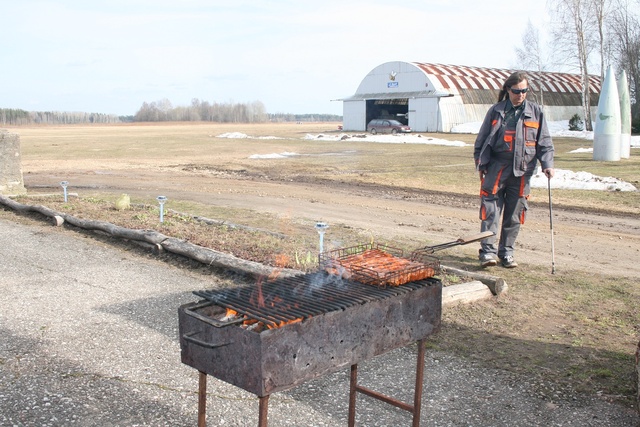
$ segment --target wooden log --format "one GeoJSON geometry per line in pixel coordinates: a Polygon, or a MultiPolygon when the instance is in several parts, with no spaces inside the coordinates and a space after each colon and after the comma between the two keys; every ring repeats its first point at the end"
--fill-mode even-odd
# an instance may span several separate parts
{"type": "Polygon", "coordinates": [[[127,240],[129,243],[137,246],[145,250],[147,250],[154,254],[154,255],[158,255],[165,252],[164,247],[160,244],[156,244],[148,243],[144,241],[132,240],[127,240]]]}
{"type": "Polygon", "coordinates": [[[115,237],[118,237],[130,240],[136,240],[146,242],[155,245],[160,244],[169,237],[153,230],[138,230],[121,227],[111,223],[103,221],[81,219],[67,214],[62,214],[65,220],[70,224],[83,229],[101,231],[109,234],[115,237]]]}
{"type": "Polygon", "coordinates": [[[139,241],[146,242],[152,245],[158,245],[168,237],[153,230],[139,230],[124,228],[108,222],[103,221],[89,220],[78,218],[68,214],[58,212],[41,205],[27,205],[19,203],[7,197],[0,195],[0,203],[14,210],[22,212],[36,212],[53,219],[55,225],[62,225],[65,221],[71,225],[88,230],[94,230],[101,231],[113,236],[135,241],[139,241]]]}
{"type": "Polygon", "coordinates": [[[508,291],[508,287],[506,281],[502,278],[485,274],[484,273],[472,272],[451,267],[445,266],[441,266],[441,270],[445,273],[449,273],[479,281],[483,283],[488,286],[491,291],[494,295],[499,295],[504,292],[508,291]]]}
{"type": "Polygon", "coordinates": [[[442,306],[452,306],[457,304],[474,302],[475,301],[489,299],[493,297],[492,292],[487,285],[479,281],[472,281],[466,283],[455,285],[447,286],[443,288],[442,297],[442,306]]]}
{"type": "Polygon", "coordinates": [[[227,268],[257,277],[265,277],[274,278],[280,276],[290,276],[303,273],[297,270],[271,267],[257,262],[242,259],[234,256],[196,245],[186,241],[174,238],[168,238],[161,243],[165,250],[177,254],[193,259],[204,264],[220,268],[227,268]]]}
{"type": "Polygon", "coordinates": [[[35,212],[45,216],[52,219],[53,226],[61,226],[64,222],[63,215],[51,209],[41,205],[28,205],[22,204],[11,199],[7,197],[0,195],[0,204],[19,212],[35,212]]]}

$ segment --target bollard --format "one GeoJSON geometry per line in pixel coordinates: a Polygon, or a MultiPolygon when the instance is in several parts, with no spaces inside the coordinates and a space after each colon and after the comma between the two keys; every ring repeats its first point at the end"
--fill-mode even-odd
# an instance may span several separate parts
{"type": "Polygon", "coordinates": [[[69,183],[66,181],[61,181],[60,184],[62,186],[64,194],[64,202],[66,203],[68,200],[68,195],[67,188],[69,183]]]}
{"type": "Polygon", "coordinates": [[[320,222],[316,223],[315,227],[319,234],[319,253],[323,253],[324,252],[323,243],[324,239],[324,235],[329,225],[323,222],[320,222]]]}
{"type": "Polygon", "coordinates": [[[167,200],[167,197],[163,196],[158,196],[157,199],[159,203],[160,207],[160,223],[163,223],[164,221],[164,205],[167,200]]]}

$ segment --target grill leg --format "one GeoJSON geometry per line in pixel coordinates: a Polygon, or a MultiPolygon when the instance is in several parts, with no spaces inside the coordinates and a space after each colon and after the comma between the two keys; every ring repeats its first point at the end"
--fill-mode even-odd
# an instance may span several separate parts
{"type": "Polygon", "coordinates": [[[258,427],[267,427],[268,423],[268,403],[269,395],[265,395],[267,396],[263,396],[259,397],[259,414],[258,427]]]}
{"type": "Polygon", "coordinates": [[[354,427],[355,425],[356,406],[357,384],[357,364],[353,364],[355,365],[351,365],[350,382],[349,406],[348,421],[348,427],[354,427]]]}
{"type": "Polygon", "coordinates": [[[415,384],[413,415],[413,420],[412,427],[419,427],[420,423],[421,408],[424,371],[425,345],[425,339],[423,339],[418,341],[418,351],[415,384]]]}
{"type": "Polygon", "coordinates": [[[206,402],[207,374],[199,370],[199,382],[198,405],[198,427],[206,427],[206,402]]]}
{"type": "Polygon", "coordinates": [[[393,398],[364,387],[357,384],[357,364],[351,365],[350,386],[349,404],[348,427],[355,427],[356,403],[356,394],[359,392],[402,409],[411,412],[413,416],[412,427],[419,427],[420,423],[422,394],[422,390],[424,375],[425,339],[418,341],[418,351],[413,406],[393,398]]]}

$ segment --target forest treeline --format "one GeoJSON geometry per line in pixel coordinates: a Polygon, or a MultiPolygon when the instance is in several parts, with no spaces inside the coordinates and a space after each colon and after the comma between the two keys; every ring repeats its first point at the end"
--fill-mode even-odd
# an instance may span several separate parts
{"type": "Polygon", "coordinates": [[[138,122],[181,121],[200,121],[224,123],[253,123],[276,122],[309,121],[341,121],[343,116],[328,114],[302,114],[280,113],[267,113],[264,104],[258,100],[251,103],[223,103],[203,101],[198,99],[192,99],[191,105],[174,107],[168,99],[163,100],[149,103],[145,102],[134,116],[133,121],[138,122]]]}
{"type": "Polygon", "coordinates": [[[98,123],[117,123],[122,122],[122,118],[116,115],[97,113],[69,112],[32,112],[20,109],[12,109],[0,108],[0,125],[13,125],[15,126],[37,124],[75,124],[98,123]]]}
{"type": "Polygon", "coordinates": [[[6,109],[0,108],[0,125],[11,125],[16,126],[38,124],[100,124],[134,122],[167,122],[174,121],[185,122],[192,121],[196,122],[243,123],[283,122],[314,121],[341,121],[343,116],[328,114],[302,114],[280,113],[267,113],[263,103],[259,101],[248,103],[211,103],[194,98],[189,106],[173,106],[168,99],[148,103],[144,102],[134,116],[123,116],[95,113],[69,112],[31,112],[20,109],[6,109]]]}

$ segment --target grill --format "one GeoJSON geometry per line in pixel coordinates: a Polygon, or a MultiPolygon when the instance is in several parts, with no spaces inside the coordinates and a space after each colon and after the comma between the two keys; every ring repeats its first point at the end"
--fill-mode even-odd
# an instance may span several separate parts
{"type": "Polygon", "coordinates": [[[434,276],[440,267],[439,260],[422,250],[418,250],[405,257],[402,250],[388,245],[377,243],[370,243],[353,246],[320,253],[319,258],[319,265],[329,273],[339,275],[364,283],[381,287],[390,286],[398,286],[413,281],[420,280],[434,276]]]}
{"type": "Polygon", "coordinates": [[[268,398],[271,393],[287,390],[302,383],[348,366],[352,367],[349,403],[349,426],[355,425],[355,395],[360,392],[412,412],[414,427],[419,425],[424,357],[424,339],[440,329],[442,285],[438,279],[432,277],[396,286],[379,287],[321,272],[273,280],[246,287],[212,291],[208,290],[193,292],[201,301],[179,307],[179,325],[182,362],[198,370],[200,374],[199,426],[205,426],[206,376],[210,375],[259,396],[259,427],[267,427],[268,398]],[[417,341],[419,345],[414,403],[410,405],[357,385],[357,363],[417,341]]]}

